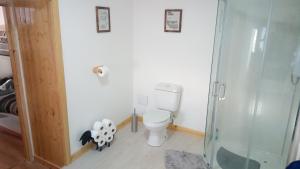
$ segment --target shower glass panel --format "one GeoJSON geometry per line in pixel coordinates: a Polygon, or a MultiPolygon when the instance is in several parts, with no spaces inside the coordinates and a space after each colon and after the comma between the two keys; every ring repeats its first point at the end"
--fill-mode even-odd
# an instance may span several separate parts
{"type": "Polygon", "coordinates": [[[251,139],[251,148],[249,151],[250,157],[261,160],[262,167],[277,169],[282,169],[286,167],[286,160],[287,160],[296,117],[299,104],[299,86],[295,85],[296,77],[291,77],[293,74],[293,69],[296,59],[300,59],[299,47],[300,39],[300,0],[272,0],[272,8],[270,17],[267,43],[265,49],[265,53],[263,65],[263,70],[261,76],[261,81],[258,90],[258,96],[256,99],[256,108],[253,120],[251,139]]]}
{"type": "Polygon", "coordinates": [[[298,82],[300,74],[300,0],[220,0],[219,4],[212,70],[205,141],[205,156],[208,163],[215,169],[284,169],[287,162],[288,154],[292,139],[294,126],[298,108],[300,95],[298,82]]]}

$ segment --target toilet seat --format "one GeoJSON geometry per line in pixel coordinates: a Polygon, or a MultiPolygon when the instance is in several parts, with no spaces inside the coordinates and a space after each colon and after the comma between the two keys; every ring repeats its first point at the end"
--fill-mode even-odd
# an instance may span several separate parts
{"type": "Polygon", "coordinates": [[[145,123],[162,123],[170,120],[170,118],[171,112],[163,110],[150,110],[150,111],[144,114],[143,119],[145,123]]]}

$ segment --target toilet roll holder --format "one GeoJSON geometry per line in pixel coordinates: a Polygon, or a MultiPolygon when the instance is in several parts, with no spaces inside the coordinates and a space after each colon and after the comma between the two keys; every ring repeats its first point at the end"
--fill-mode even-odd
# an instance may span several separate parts
{"type": "Polygon", "coordinates": [[[97,74],[96,75],[104,73],[103,72],[103,65],[98,65],[96,66],[92,69],[93,73],[97,74]]]}

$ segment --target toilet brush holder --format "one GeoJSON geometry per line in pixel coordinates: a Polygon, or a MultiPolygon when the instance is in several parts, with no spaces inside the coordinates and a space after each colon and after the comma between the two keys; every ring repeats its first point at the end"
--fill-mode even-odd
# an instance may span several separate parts
{"type": "Polygon", "coordinates": [[[135,108],[131,118],[131,132],[136,133],[138,130],[138,117],[136,113],[135,108]]]}

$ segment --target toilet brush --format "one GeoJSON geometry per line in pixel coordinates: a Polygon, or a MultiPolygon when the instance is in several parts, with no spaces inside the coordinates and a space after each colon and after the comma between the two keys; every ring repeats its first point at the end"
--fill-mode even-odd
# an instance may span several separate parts
{"type": "Polygon", "coordinates": [[[136,113],[136,112],[135,108],[134,111],[132,115],[131,122],[131,132],[136,133],[138,130],[138,117],[136,113]]]}

